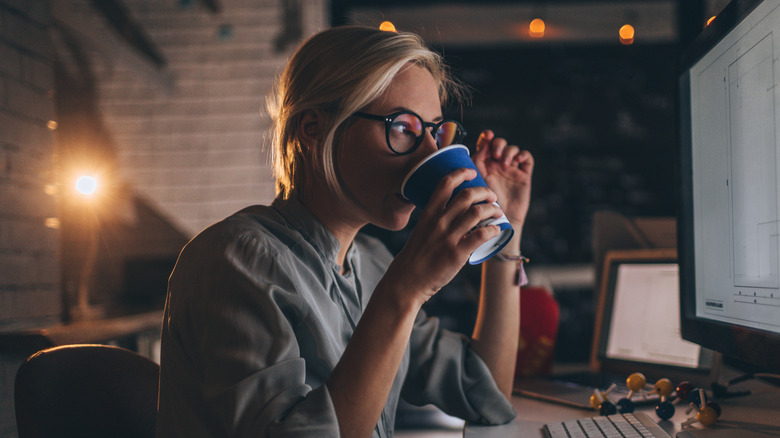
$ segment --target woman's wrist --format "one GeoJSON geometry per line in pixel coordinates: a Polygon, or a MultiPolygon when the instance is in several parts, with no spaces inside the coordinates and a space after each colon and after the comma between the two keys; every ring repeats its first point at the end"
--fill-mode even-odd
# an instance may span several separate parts
{"type": "Polygon", "coordinates": [[[403,275],[395,263],[391,263],[384,276],[377,285],[373,294],[382,296],[382,300],[388,304],[393,309],[401,313],[411,313],[416,315],[422,306],[427,300],[424,293],[420,292],[414,292],[420,287],[416,284],[410,284],[408,280],[414,276],[403,275]]]}
{"type": "Polygon", "coordinates": [[[496,263],[514,263],[515,267],[512,279],[512,285],[520,287],[524,286],[529,283],[524,267],[525,263],[531,261],[520,253],[514,254],[504,254],[500,252],[493,257],[496,263]]]}

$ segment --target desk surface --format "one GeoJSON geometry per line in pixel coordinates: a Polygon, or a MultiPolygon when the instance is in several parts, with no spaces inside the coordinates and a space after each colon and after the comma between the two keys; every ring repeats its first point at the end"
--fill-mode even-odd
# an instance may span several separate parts
{"type": "MultiPolygon", "coordinates": [[[[667,421],[660,421],[654,412],[654,406],[638,408],[659,422],[657,423],[672,436],[683,430],[687,432],[679,435],[680,438],[724,438],[728,437],[751,438],[780,436],[780,388],[759,384],[752,395],[718,401],[722,408],[722,414],[715,425],[705,428],[698,422],[681,430],[681,424],[695,413],[685,414],[686,407],[680,403],[676,403],[675,416],[667,421]]],[[[518,413],[517,417],[510,423],[498,426],[487,426],[468,424],[464,430],[464,438],[484,438],[541,437],[541,426],[546,423],[595,416],[596,412],[579,409],[518,396],[513,396],[512,403],[518,413]]]]}
{"type": "Polygon", "coordinates": [[[18,350],[34,352],[42,349],[61,345],[79,343],[100,343],[151,331],[159,331],[162,323],[163,315],[163,310],[152,311],[121,316],[79,321],[67,324],[59,324],[41,328],[11,332],[0,332],[0,350],[18,350]]]}

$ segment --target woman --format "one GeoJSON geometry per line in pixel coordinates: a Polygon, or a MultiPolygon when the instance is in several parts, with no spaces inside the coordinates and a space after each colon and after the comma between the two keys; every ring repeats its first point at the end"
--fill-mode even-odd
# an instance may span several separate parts
{"type": "Polygon", "coordinates": [[[427,49],[416,35],[342,26],[316,34],[299,48],[280,77],[269,106],[275,124],[274,157],[278,196],[271,206],[252,206],[203,231],[184,248],[170,279],[162,337],[158,436],[303,436],[390,437],[399,396],[414,404],[434,403],[450,414],[472,421],[503,423],[515,416],[509,403],[519,329],[519,297],[515,262],[494,258],[484,263],[478,319],[472,339],[438,329],[438,320],[426,318],[420,306],[453,278],[475,248],[498,233],[496,226],[473,229],[480,220],[501,215],[493,200],[501,204],[517,233],[502,253],[517,256],[523,222],[527,211],[533,162],[531,155],[486,131],[479,136],[474,160],[490,188],[466,189],[450,200],[454,187],[477,174],[465,168],[451,173],[440,183],[402,251],[394,259],[378,241],[358,233],[368,223],[396,231],[406,226],[414,207],[399,194],[402,179],[414,165],[437,148],[459,140],[459,123],[442,120],[442,105],[457,89],[438,55],[427,49]]]}

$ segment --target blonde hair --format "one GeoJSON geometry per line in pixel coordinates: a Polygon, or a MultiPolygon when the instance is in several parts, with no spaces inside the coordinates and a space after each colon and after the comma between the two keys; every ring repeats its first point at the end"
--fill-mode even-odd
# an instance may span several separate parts
{"type": "Polygon", "coordinates": [[[461,101],[466,89],[452,78],[440,55],[427,48],[419,36],[411,33],[382,31],[377,29],[358,26],[344,26],[325,30],[309,38],[292,56],[283,72],[277,79],[267,102],[268,110],[273,122],[271,149],[277,196],[288,198],[303,187],[303,161],[307,153],[298,136],[299,123],[303,111],[320,110],[325,116],[319,153],[310,155],[312,168],[320,170],[329,188],[340,197],[345,196],[338,179],[333,151],[338,138],[339,129],[350,116],[380,96],[400,70],[409,62],[426,68],[439,86],[439,96],[443,106],[451,97],[461,101]]]}

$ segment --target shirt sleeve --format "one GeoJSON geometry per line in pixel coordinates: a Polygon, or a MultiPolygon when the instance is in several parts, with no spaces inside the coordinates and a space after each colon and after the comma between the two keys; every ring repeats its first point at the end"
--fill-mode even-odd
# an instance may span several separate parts
{"type": "Polygon", "coordinates": [[[470,346],[470,341],[467,337],[440,328],[438,318],[428,318],[422,310],[417,318],[410,342],[410,362],[408,375],[401,396],[408,402],[415,405],[434,404],[448,414],[468,421],[489,424],[502,424],[511,420],[516,416],[516,412],[496,385],[488,368],[470,346]]]}
{"type": "Polygon", "coordinates": [[[180,393],[174,399],[187,406],[160,408],[167,422],[178,422],[177,428],[184,431],[183,436],[201,436],[187,433],[187,429],[212,432],[204,435],[240,437],[335,437],[339,435],[337,418],[330,395],[325,385],[313,388],[306,384],[306,362],[301,356],[293,327],[307,309],[294,289],[293,283],[284,281],[285,276],[274,271],[281,270],[256,242],[246,241],[230,246],[222,254],[206,251],[194,251],[195,255],[181,258],[171,278],[163,341],[173,345],[163,352],[162,369],[170,365],[161,378],[161,394],[164,389],[180,393]],[[255,273],[271,271],[272,283],[255,273]]]}

